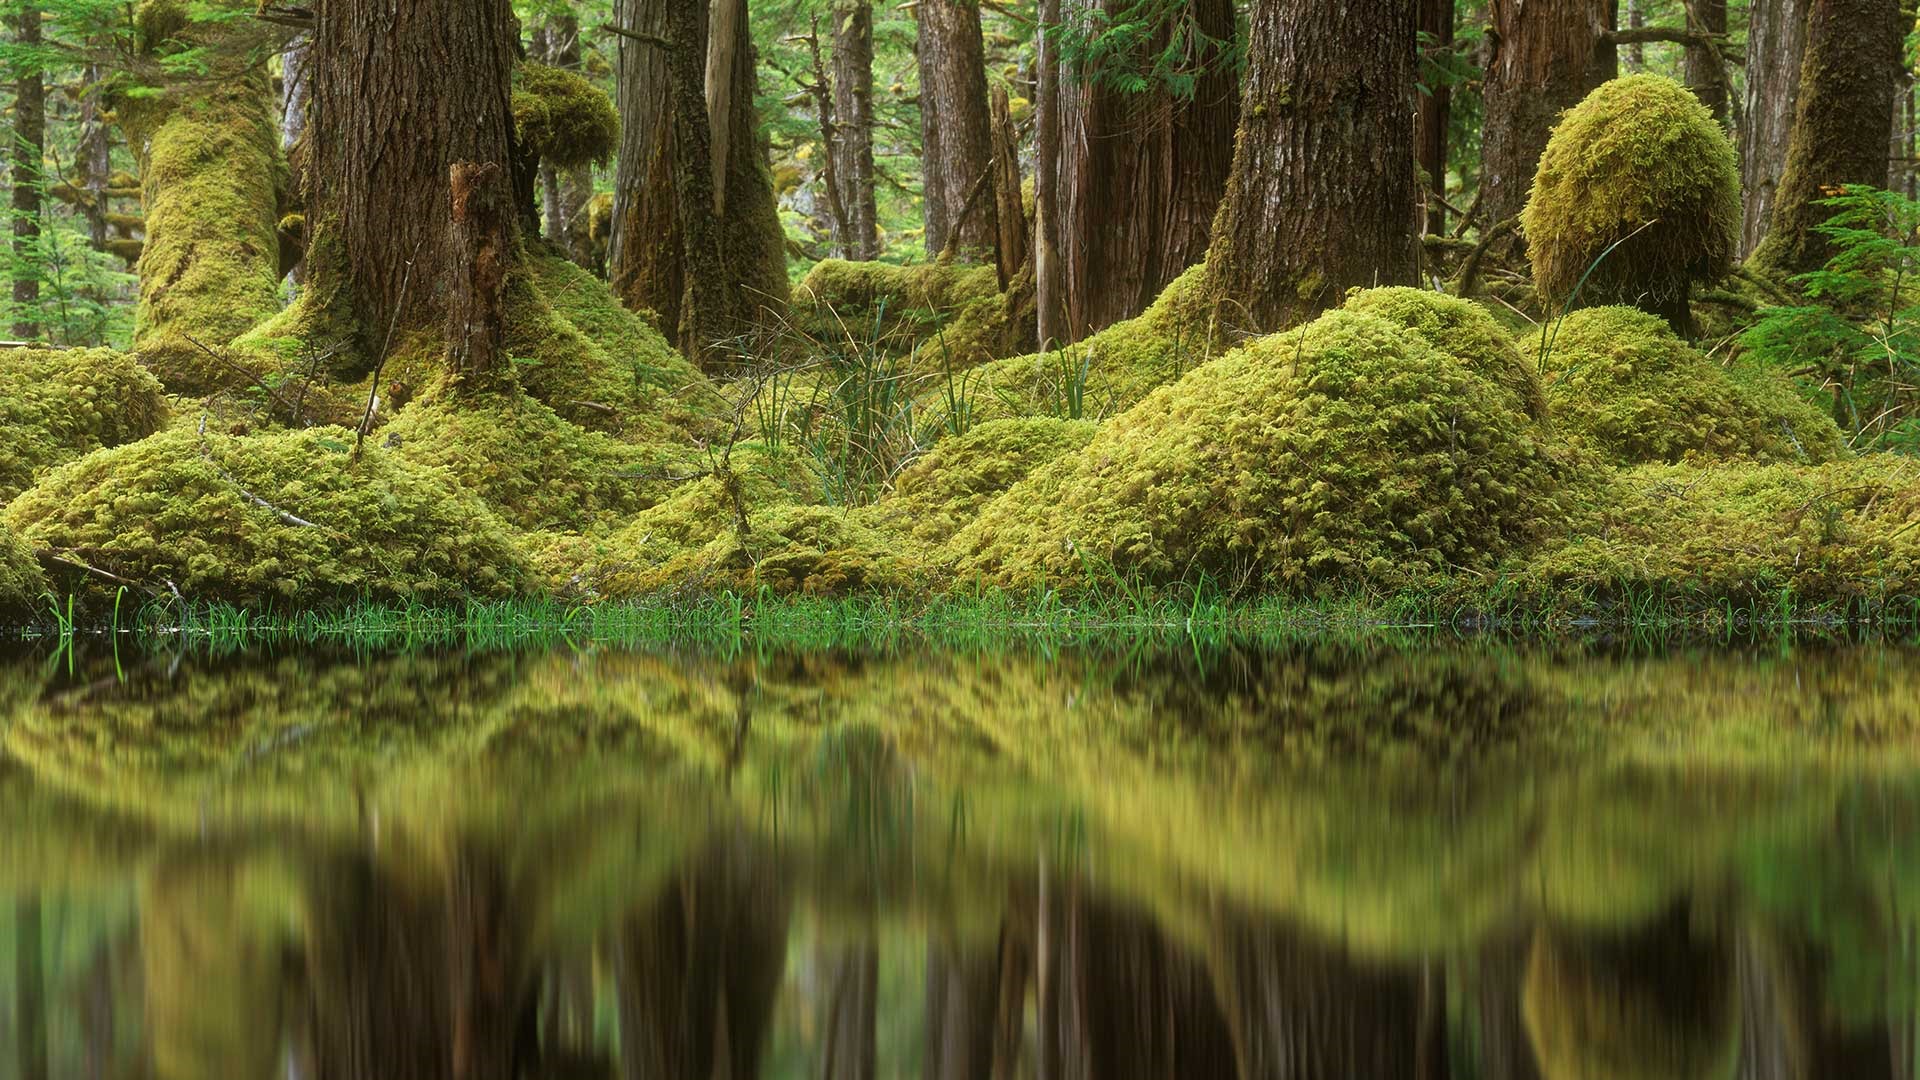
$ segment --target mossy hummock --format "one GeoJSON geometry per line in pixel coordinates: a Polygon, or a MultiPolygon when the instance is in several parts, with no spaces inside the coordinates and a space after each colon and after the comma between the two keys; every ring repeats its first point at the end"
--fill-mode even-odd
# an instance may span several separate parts
{"type": "Polygon", "coordinates": [[[30,546],[0,521],[0,625],[4,625],[9,618],[25,614],[41,595],[48,590],[49,584],[30,546]]]}
{"type": "Polygon", "coordinates": [[[39,350],[21,349],[0,353],[0,507],[15,497],[53,467],[97,449],[137,441],[161,429],[170,414],[159,383],[130,355],[107,349],[39,350]]]}
{"type": "Polygon", "coordinates": [[[880,529],[900,533],[913,543],[930,549],[941,545],[975,517],[983,507],[1040,467],[1085,447],[1099,431],[1094,422],[1037,417],[983,422],[960,436],[944,440],[894,478],[892,490],[861,512],[863,519],[880,529]]]}

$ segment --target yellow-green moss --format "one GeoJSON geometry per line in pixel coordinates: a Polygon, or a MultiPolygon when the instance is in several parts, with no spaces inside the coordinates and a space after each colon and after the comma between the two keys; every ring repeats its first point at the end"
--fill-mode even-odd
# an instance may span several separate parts
{"type": "Polygon", "coordinates": [[[0,625],[7,617],[25,612],[48,587],[48,583],[30,547],[10,530],[4,523],[0,523],[0,625]]]}
{"type": "Polygon", "coordinates": [[[1667,77],[1642,73],[1604,83],[1562,118],[1543,153],[1522,220],[1538,289],[1557,304],[1566,301],[1593,267],[1580,296],[1585,304],[1629,303],[1664,312],[1684,308],[1690,284],[1715,282],[1729,271],[1736,255],[1741,212],[1738,159],[1722,128],[1692,92],[1667,77]]]}
{"type": "Polygon", "coordinates": [[[1539,533],[1559,491],[1577,478],[1553,460],[1506,389],[1386,319],[1362,312],[1335,311],[1299,330],[1271,336],[1197,369],[1109,422],[1085,449],[1044,467],[992,503],[944,549],[960,576],[1011,584],[1083,577],[1086,563],[1109,564],[1121,574],[1168,580],[1206,571],[1231,581],[1304,592],[1342,585],[1405,585],[1456,568],[1486,567],[1539,533]]]}
{"type": "Polygon", "coordinates": [[[1534,419],[1546,419],[1547,403],[1532,363],[1523,357],[1511,334],[1483,307],[1470,301],[1427,290],[1405,287],[1386,287],[1354,292],[1344,304],[1346,309],[1379,315],[1409,330],[1439,350],[1455,357],[1477,374],[1509,390],[1515,405],[1534,419]]]}
{"type": "Polygon", "coordinates": [[[525,151],[561,169],[607,163],[618,143],[619,119],[610,96],[577,73],[536,63],[522,63],[516,68],[512,97],[512,108],[518,141],[525,151]]]}
{"type": "Polygon", "coordinates": [[[358,462],[350,459],[352,433],[338,427],[243,437],[201,436],[184,424],[133,444],[96,452],[53,472],[7,507],[0,520],[29,543],[120,576],[161,588],[169,581],[190,597],[248,603],[295,598],[307,603],[364,595],[396,599],[451,600],[470,594],[499,595],[516,589],[525,564],[498,517],[444,472],[412,464],[370,440],[358,462]]]}
{"type": "Polygon", "coordinates": [[[1844,440],[1831,419],[1802,399],[1776,372],[1750,367],[1727,369],[1685,344],[1661,318],[1624,306],[1576,310],[1523,345],[1526,354],[1539,356],[1542,334],[1549,340],[1542,377],[1556,432],[1616,464],[1735,459],[1824,462],[1846,454],[1844,440]]]}
{"type": "Polygon", "coordinates": [[[998,420],[980,424],[958,438],[946,439],[896,477],[891,491],[861,514],[875,526],[903,534],[919,545],[934,547],[944,543],[977,515],[984,506],[1039,467],[1085,447],[1098,431],[1092,422],[1040,417],[998,420]]]}
{"type": "Polygon", "coordinates": [[[1734,463],[1641,466],[1619,474],[1592,508],[1564,523],[1562,536],[1525,561],[1513,577],[1528,593],[1596,596],[1631,589],[1639,593],[1772,601],[1784,590],[1809,601],[1920,595],[1920,462],[1900,456],[1872,454],[1816,466],[1734,463]]]}
{"type": "Polygon", "coordinates": [[[139,440],[161,428],[169,413],[158,382],[127,354],[107,349],[10,350],[0,355],[0,506],[12,499],[48,469],[99,448],[139,440]]]}

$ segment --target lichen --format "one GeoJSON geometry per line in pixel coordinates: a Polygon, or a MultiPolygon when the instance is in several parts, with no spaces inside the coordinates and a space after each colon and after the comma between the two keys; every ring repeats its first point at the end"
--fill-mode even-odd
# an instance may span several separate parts
{"type": "Polygon", "coordinates": [[[0,521],[0,625],[25,613],[48,588],[48,583],[31,548],[0,521]]]}
{"type": "Polygon", "coordinates": [[[1641,73],[1604,83],[1562,118],[1544,150],[1522,221],[1538,289],[1557,306],[1579,291],[1579,302],[1593,304],[1630,303],[1677,320],[1680,332],[1691,333],[1686,301],[1691,284],[1715,282],[1727,274],[1736,256],[1741,215],[1738,157],[1721,127],[1691,91],[1667,77],[1641,73]]]}
{"type": "MultiPolygon", "coordinates": [[[[413,464],[370,440],[356,462],[351,431],[336,428],[236,437],[201,433],[181,424],[134,444],[98,451],[54,471],[0,512],[0,521],[31,545],[156,589],[170,584],[192,598],[251,604],[294,599],[309,604],[360,596],[429,601],[508,593],[518,588],[526,564],[499,518],[443,471],[413,464]]],[[[94,577],[77,577],[73,586],[100,584],[94,577]]]]}
{"type": "Polygon", "coordinates": [[[618,145],[619,119],[610,96],[578,73],[535,63],[522,63],[516,68],[512,96],[512,110],[519,144],[526,152],[562,170],[607,162],[618,145]]]}
{"type": "Polygon", "coordinates": [[[925,549],[940,546],[977,515],[983,507],[1039,467],[1085,447],[1098,430],[1092,422],[1039,417],[991,421],[979,425],[959,437],[944,440],[895,478],[891,492],[863,511],[864,519],[880,528],[898,532],[925,549]]]}
{"type": "Polygon", "coordinates": [[[169,413],[158,382],[128,354],[106,349],[10,350],[0,357],[0,505],[4,505],[51,468],[92,451],[142,439],[160,429],[169,413]]]}
{"type": "Polygon", "coordinates": [[[1163,581],[1205,572],[1235,583],[1306,592],[1342,587],[1407,585],[1456,568],[1484,568],[1539,534],[1557,495],[1581,480],[1554,458],[1506,389],[1379,315],[1337,310],[1298,330],[1267,337],[1198,368],[1106,424],[1085,449],[1044,466],[991,504],[942,551],[961,579],[1021,585],[1107,574],[1163,581]]]}
{"type": "Polygon", "coordinates": [[[1384,287],[1354,292],[1345,303],[1345,309],[1376,314],[1413,332],[1431,345],[1465,363],[1471,371],[1509,390],[1516,406],[1535,419],[1546,419],[1547,403],[1533,366],[1521,353],[1511,334],[1484,308],[1473,302],[1435,292],[1407,287],[1384,287]]]}
{"type": "Polygon", "coordinates": [[[1830,418],[1802,399],[1778,373],[1752,366],[1725,368],[1683,342],[1661,319],[1629,307],[1582,309],[1549,326],[1521,347],[1529,355],[1540,356],[1545,337],[1543,381],[1556,432],[1616,464],[1736,459],[1825,462],[1846,454],[1844,440],[1830,418]]]}

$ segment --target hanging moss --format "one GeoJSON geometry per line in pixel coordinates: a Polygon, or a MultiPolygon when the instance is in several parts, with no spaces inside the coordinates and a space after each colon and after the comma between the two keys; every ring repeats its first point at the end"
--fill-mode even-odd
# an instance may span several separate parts
{"type": "Polygon", "coordinates": [[[1506,389],[1378,315],[1337,310],[1298,331],[1274,335],[1203,366],[1107,423],[1085,449],[1042,468],[991,504],[944,549],[961,576],[1014,585],[1085,577],[1087,565],[1164,581],[1200,572],[1292,591],[1409,584],[1455,568],[1485,567],[1536,537],[1554,512],[1553,497],[1580,478],[1553,460],[1506,389]]]}
{"type": "Polygon", "coordinates": [[[1456,358],[1477,374],[1509,390],[1514,405],[1538,421],[1547,417],[1547,403],[1532,363],[1523,357],[1511,334],[1477,303],[1431,291],[1406,287],[1386,287],[1353,292],[1344,306],[1348,310],[1377,314],[1409,330],[1439,350],[1456,358]]]}
{"type": "Polygon", "coordinates": [[[335,428],[242,437],[202,436],[184,424],[133,444],[94,453],[55,471],[7,507],[0,520],[29,543],[128,579],[157,586],[170,582],[191,598],[254,604],[276,599],[316,603],[365,595],[399,600],[448,601],[470,594],[501,595],[517,588],[525,564],[498,517],[445,473],[413,464],[370,441],[358,463],[351,459],[351,432],[335,428]]]}
{"type": "Polygon", "coordinates": [[[100,448],[135,441],[158,431],[169,413],[158,382],[127,354],[107,349],[10,350],[0,357],[0,505],[4,505],[52,467],[100,448]]]}
{"type": "MultiPolygon", "coordinates": [[[[1782,376],[1756,367],[1725,368],[1685,344],[1659,318],[1628,307],[1577,310],[1542,332],[1548,341],[1543,382],[1557,433],[1617,464],[1738,459],[1823,462],[1845,455],[1845,441],[1831,419],[1800,398],[1782,376]]],[[[1522,346],[1529,355],[1540,356],[1541,334],[1522,346]]]]}
{"type": "Polygon", "coordinates": [[[1691,284],[1716,282],[1728,273],[1737,254],[1741,211],[1738,159],[1722,128],[1691,91],[1664,76],[1645,74],[1616,79],[1601,86],[1563,117],[1544,150],[1522,220],[1537,287],[1556,307],[1580,290],[1579,301],[1586,304],[1629,303],[1668,317],[1682,333],[1692,333],[1687,300],[1691,284]]]}
{"type": "Polygon", "coordinates": [[[932,451],[895,477],[892,490],[863,514],[875,526],[906,535],[916,543],[931,548],[944,543],[994,499],[1041,466],[1086,447],[1098,430],[1094,423],[1041,417],[992,421],[977,426],[962,436],[941,441],[932,451]]]}
{"type": "Polygon", "coordinates": [[[516,68],[512,96],[512,109],[518,143],[525,151],[561,170],[606,163],[618,145],[619,119],[610,96],[577,73],[537,63],[522,63],[516,68]]]}
{"type": "Polygon", "coordinates": [[[0,626],[9,619],[23,615],[48,588],[48,583],[30,547],[0,521],[0,626]]]}

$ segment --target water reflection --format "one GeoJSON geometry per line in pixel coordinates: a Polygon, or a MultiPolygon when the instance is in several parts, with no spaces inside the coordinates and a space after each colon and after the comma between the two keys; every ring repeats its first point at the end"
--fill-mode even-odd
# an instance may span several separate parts
{"type": "Polygon", "coordinates": [[[27,657],[0,671],[0,1077],[589,1077],[1262,1078],[1913,1077],[1920,966],[1920,665],[1889,649],[1636,656],[1473,647],[1396,652],[1329,646],[1279,654],[692,658],[624,654],[164,659],[116,673],[109,658],[54,666],[27,657]]]}

